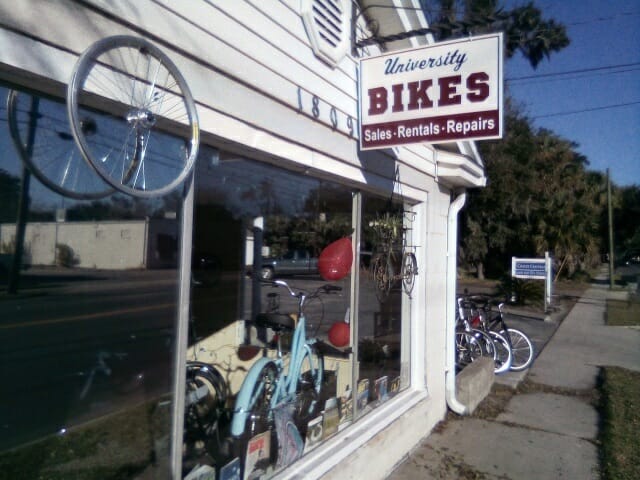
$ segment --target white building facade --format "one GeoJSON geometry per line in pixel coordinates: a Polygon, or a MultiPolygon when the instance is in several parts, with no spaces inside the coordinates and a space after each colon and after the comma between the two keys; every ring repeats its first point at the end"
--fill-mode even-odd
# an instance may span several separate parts
{"type": "MultiPolygon", "coordinates": [[[[157,266],[171,269],[168,291],[147,288],[139,276],[94,277],[105,265],[84,263],[69,266],[82,275],[61,294],[45,281],[58,273],[56,268],[23,270],[17,294],[7,294],[5,305],[27,304],[25,293],[35,284],[70,309],[41,308],[17,328],[17,321],[3,320],[13,346],[3,364],[44,355],[60,361],[59,379],[67,379],[70,371],[83,371],[74,394],[50,394],[61,419],[53,425],[38,417],[21,420],[17,404],[7,410],[10,438],[0,445],[2,456],[41,441],[58,441],[63,427],[66,437],[115,415],[125,415],[118,425],[135,424],[128,416],[134,407],[151,431],[144,454],[137,442],[119,446],[130,458],[117,458],[103,468],[129,468],[130,478],[184,478],[204,464],[219,477],[237,461],[245,478],[383,478],[444,417],[448,404],[456,406],[450,347],[451,299],[455,291],[457,214],[464,202],[464,190],[485,185],[484,170],[474,143],[422,144],[364,152],[358,148],[358,59],[430,43],[425,35],[356,49],[353,42],[370,35],[366,20],[377,20],[379,36],[427,27],[417,0],[350,1],[346,0],[135,0],[25,0],[0,4],[0,92],[40,98],[40,120],[60,114],[59,123],[65,123],[65,92],[79,55],[98,40],[115,35],[142,36],[174,61],[193,94],[199,120],[200,146],[192,180],[161,198],[129,199],[125,196],[83,200],[70,199],[41,185],[32,173],[26,222],[27,238],[61,205],[68,213],[64,244],[82,246],[85,258],[112,258],[120,250],[125,270],[152,268],[144,242],[146,222],[132,223],[137,233],[125,236],[125,221],[177,211],[178,239],[163,248],[163,257],[178,260],[157,266]],[[215,441],[206,438],[186,447],[185,360],[196,360],[214,365],[228,384],[220,425],[239,411],[233,402],[250,367],[260,355],[248,359],[245,346],[272,348],[273,333],[253,324],[258,313],[267,311],[273,290],[259,285],[257,256],[266,246],[274,255],[303,247],[316,256],[339,238],[350,238],[353,258],[349,273],[333,282],[343,288],[335,300],[324,300],[321,315],[310,305],[307,333],[325,339],[336,318],[350,322],[350,339],[340,352],[325,355],[326,378],[315,415],[327,430],[312,449],[310,421],[297,429],[306,448],[291,462],[282,460],[283,438],[269,428],[271,453],[253,458],[247,446],[260,439],[258,430],[235,438],[222,426],[215,441]],[[394,215],[401,220],[398,253],[413,252],[417,261],[410,290],[396,277],[381,299],[375,280],[374,259],[385,251],[375,223],[394,215]],[[163,379],[120,394],[112,393],[116,373],[105,375],[104,358],[111,371],[121,358],[152,366],[144,381],[163,379]],[[108,218],[120,232],[116,249],[78,237],[108,218]],[[368,397],[364,403],[340,408],[341,426],[335,432],[326,420],[331,404],[357,400],[358,392],[368,397]],[[105,346],[97,341],[83,342],[89,330],[100,339],[127,337],[105,346]],[[167,339],[154,344],[156,331],[168,332],[167,339]],[[247,257],[254,260],[253,272],[245,271],[247,257]],[[96,204],[116,213],[107,218],[96,204]],[[194,458],[186,458],[189,447],[198,451],[194,458]],[[76,366],[65,372],[65,361],[76,366]]],[[[27,177],[18,156],[7,153],[0,166],[9,180],[1,185],[7,196],[3,229],[10,225],[12,242],[3,238],[3,253],[15,252],[20,190],[27,177]]],[[[39,474],[94,465],[91,454],[63,464],[40,467],[39,474]]],[[[324,283],[316,275],[286,277],[288,284],[311,288],[324,283]]],[[[103,424],[104,444],[115,449],[117,429],[103,424]]],[[[12,150],[10,131],[0,123],[2,150],[12,150]]],[[[63,388],[43,381],[35,387],[43,394],[63,388]]],[[[280,312],[290,312],[283,292],[279,289],[280,312]]],[[[3,277],[9,291],[16,279],[9,270],[3,277]]],[[[2,384],[20,382],[5,370],[2,384]]]]}

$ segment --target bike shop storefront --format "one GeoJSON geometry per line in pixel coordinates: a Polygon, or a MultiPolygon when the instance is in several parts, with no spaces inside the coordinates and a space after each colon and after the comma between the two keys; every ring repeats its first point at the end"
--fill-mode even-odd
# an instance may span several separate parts
{"type": "MultiPolygon", "coordinates": [[[[439,149],[425,144],[364,153],[358,146],[357,58],[348,49],[352,2],[343,0],[341,51],[318,54],[302,6],[316,5],[316,1],[244,2],[143,2],[145,9],[103,0],[43,2],[30,0],[11,6],[0,29],[0,120],[0,389],[0,477],[63,479],[230,479],[382,477],[445,415],[445,294],[451,277],[449,232],[456,227],[451,205],[458,189],[483,184],[483,169],[473,145],[460,141],[439,149]],[[49,22],[33,22],[36,5],[49,22]]],[[[426,24],[417,10],[384,13],[406,31],[426,24]]]]}
{"type": "MultiPolygon", "coordinates": [[[[242,155],[201,144],[193,172],[193,185],[148,198],[114,189],[86,167],[71,134],[64,101],[4,86],[1,93],[8,101],[2,133],[2,220],[3,278],[2,317],[3,354],[2,465],[17,478],[39,474],[52,478],[126,478],[167,477],[175,425],[174,356],[181,340],[186,340],[187,383],[184,416],[183,473],[240,469],[253,472],[253,478],[269,478],[392,399],[409,385],[410,364],[406,334],[417,265],[412,237],[416,214],[397,192],[384,195],[356,190],[340,183],[277,167],[242,155]],[[302,366],[291,395],[282,395],[280,416],[274,416],[268,391],[241,408],[236,397],[253,365],[265,356],[275,357],[280,340],[286,373],[296,330],[297,299],[272,281],[281,277],[293,290],[311,293],[329,283],[333,289],[307,301],[305,346],[311,354],[299,355],[302,366]],[[306,271],[278,270],[289,251],[308,251],[306,271]],[[256,320],[270,317],[292,320],[285,329],[256,320]],[[187,301],[180,302],[180,275],[189,275],[187,301]],[[181,307],[189,309],[188,327],[176,324],[181,307]],[[13,258],[20,242],[23,262],[14,270],[13,258]],[[308,371],[317,371],[319,358],[323,363],[322,379],[314,379],[308,371]],[[274,258],[276,269],[270,272],[266,260],[274,258]],[[232,421],[239,413],[245,416],[240,425],[232,421]],[[181,252],[191,250],[190,259],[181,259],[181,252]]],[[[158,150],[150,142],[147,155],[166,156],[169,136],[158,150]]],[[[116,129],[103,133],[105,142],[119,134],[116,129]]]]}

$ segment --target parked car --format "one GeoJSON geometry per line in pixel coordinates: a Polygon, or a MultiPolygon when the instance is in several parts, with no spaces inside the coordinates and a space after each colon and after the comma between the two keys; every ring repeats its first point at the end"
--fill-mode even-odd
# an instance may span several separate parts
{"type": "Polygon", "coordinates": [[[629,266],[640,265],[640,250],[633,249],[635,250],[628,250],[616,258],[616,262],[617,266],[629,266]]]}
{"type": "Polygon", "coordinates": [[[279,257],[271,257],[263,258],[260,274],[260,278],[267,282],[277,276],[286,275],[297,275],[318,274],[318,258],[311,255],[309,251],[297,249],[288,252],[284,255],[279,257]]]}

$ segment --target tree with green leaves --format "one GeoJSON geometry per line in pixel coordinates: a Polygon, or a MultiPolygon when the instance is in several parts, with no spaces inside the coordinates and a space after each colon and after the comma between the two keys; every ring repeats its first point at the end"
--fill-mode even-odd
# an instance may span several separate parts
{"type": "Polygon", "coordinates": [[[505,135],[501,140],[482,142],[479,146],[489,181],[487,187],[470,191],[467,206],[462,212],[461,259],[463,264],[474,266],[480,278],[486,273],[497,277],[509,269],[511,257],[544,256],[544,252],[550,251],[558,263],[559,273],[572,274],[577,271],[587,269],[599,261],[602,244],[600,220],[606,201],[603,176],[587,171],[587,159],[575,151],[576,145],[545,129],[534,130],[528,118],[512,105],[507,109],[505,135]]]}
{"type": "Polygon", "coordinates": [[[552,19],[543,19],[541,10],[532,3],[506,10],[498,0],[422,0],[421,4],[431,26],[437,41],[443,41],[452,38],[500,31],[504,32],[506,57],[510,58],[519,52],[527,59],[534,68],[545,58],[549,58],[551,53],[559,51],[569,45],[570,41],[567,35],[565,26],[552,19]]]}

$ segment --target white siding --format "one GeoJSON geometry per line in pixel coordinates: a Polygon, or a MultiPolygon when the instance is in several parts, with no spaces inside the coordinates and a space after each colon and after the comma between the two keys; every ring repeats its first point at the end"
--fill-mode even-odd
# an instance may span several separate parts
{"type": "Polygon", "coordinates": [[[403,195],[412,196],[412,187],[423,191],[425,175],[435,176],[432,148],[421,146],[390,152],[368,152],[357,157],[357,61],[347,56],[335,70],[313,55],[299,12],[299,2],[270,0],[198,1],[143,0],[127,1],[91,0],[92,9],[70,0],[23,0],[0,6],[0,12],[9,30],[0,30],[0,61],[19,70],[1,72],[3,76],[52,91],[50,79],[60,83],[53,93],[62,94],[77,56],[88,46],[101,38],[116,34],[143,35],[162,48],[180,68],[196,98],[204,141],[220,145],[230,142],[253,149],[258,158],[275,162],[285,159],[320,171],[345,175],[354,181],[383,189],[394,176],[394,160],[401,160],[400,181],[407,184],[403,195]],[[34,73],[42,78],[19,78],[21,70],[34,73]],[[33,12],[44,12],[46,7],[46,21],[33,12]],[[317,101],[317,119],[314,113],[314,101],[317,101]]]}

